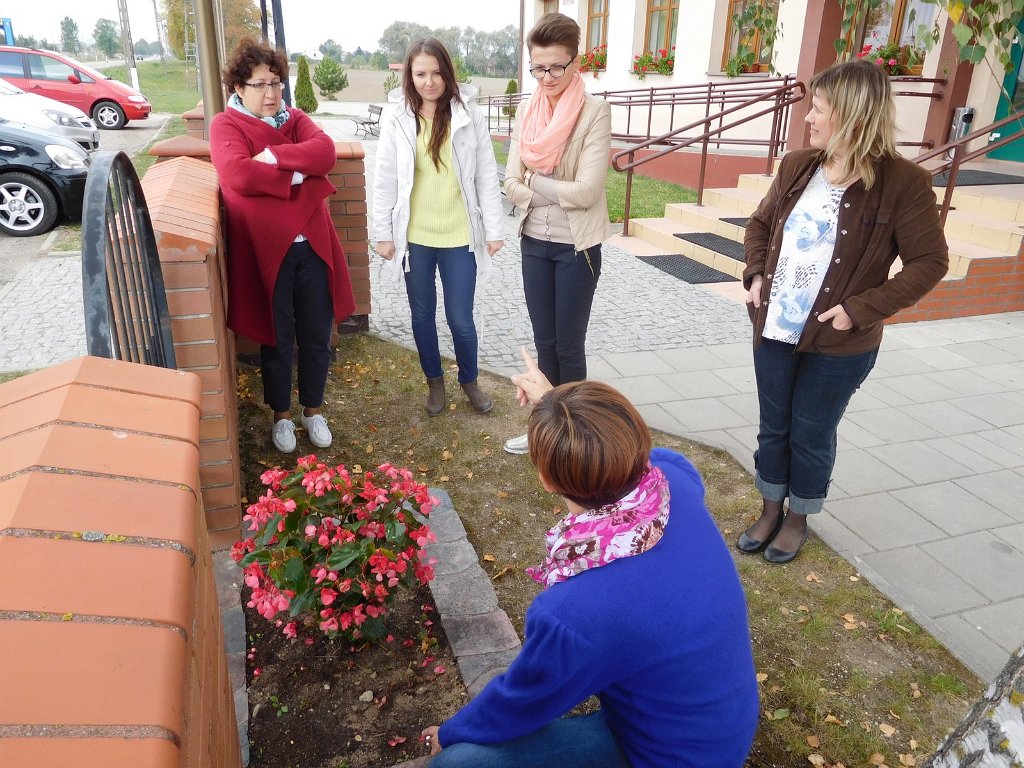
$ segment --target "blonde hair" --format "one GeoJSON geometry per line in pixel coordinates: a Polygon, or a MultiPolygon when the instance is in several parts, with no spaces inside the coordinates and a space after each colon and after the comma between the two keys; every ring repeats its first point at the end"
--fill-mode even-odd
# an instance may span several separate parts
{"type": "Polygon", "coordinates": [[[838,147],[845,147],[846,155],[838,165],[842,181],[860,176],[866,189],[870,189],[875,180],[875,163],[884,158],[896,156],[895,139],[895,107],[888,77],[881,67],[866,60],[855,60],[837,64],[814,75],[809,84],[809,94],[825,99],[831,107],[836,129],[824,151],[824,162],[828,163],[836,158],[838,147]]]}
{"type": "Polygon", "coordinates": [[[650,431],[638,411],[620,392],[605,384],[593,381],[579,381],[558,386],[544,395],[529,418],[528,436],[530,458],[538,471],[557,493],[586,508],[597,508],[616,501],[637,486],[647,469],[651,447],[650,431]]]}

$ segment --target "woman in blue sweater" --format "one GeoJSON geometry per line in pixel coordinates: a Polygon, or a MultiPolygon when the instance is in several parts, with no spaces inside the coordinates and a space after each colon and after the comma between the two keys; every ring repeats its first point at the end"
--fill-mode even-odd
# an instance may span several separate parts
{"type": "Polygon", "coordinates": [[[547,533],[548,558],[528,573],[545,587],[527,610],[524,646],[512,665],[444,724],[423,731],[435,754],[430,768],[620,768],[737,768],[744,764],[757,726],[758,699],[744,596],[730,553],[704,504],[704,490],[698,472],[683,456],[667,449],[651,449],[651,436],[639,413],[618,391],[598,382],[582,381],[553,388],[525,354],[529,372],[515,378],[521,403],[537,403],[529,421],[529,453],[545,489],[563,496],[570,513],[547,533]],[[594,694],[602,705],[596,713],[568,718],[563,715],[594,694]]]}

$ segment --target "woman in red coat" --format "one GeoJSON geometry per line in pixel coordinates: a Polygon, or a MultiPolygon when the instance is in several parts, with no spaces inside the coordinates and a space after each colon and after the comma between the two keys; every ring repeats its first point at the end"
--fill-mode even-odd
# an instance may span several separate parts
{"type": "Polygon", "coordinates": [[[331,356],[329,344],[334,321],[344,320],[355,309],[344,252],[332,224],[325,199],[336,190],[326,177],[336,163],[335,143],[301,111],[284,105],[281,94],[289,72],[284,53],[248,38],[242,40],[223,71],[223,82],[232,92],[226,110],[214,117],[210,129],[211,158],[218,172],[227,222],[228,327],[260,343],[264,400],[274,411],[272,439],[277,450],[287,453],[296,449],[295,426],[291,417],[292,351],[297,342],[300,420],[314,446],[326,449],[333,440],[321,408],[331,356]]]}

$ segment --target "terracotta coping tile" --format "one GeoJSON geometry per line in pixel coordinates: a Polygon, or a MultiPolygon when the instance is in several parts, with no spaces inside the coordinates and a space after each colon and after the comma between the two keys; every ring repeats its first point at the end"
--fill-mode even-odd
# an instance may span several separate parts
{"type": "MultiPolygon", "coordinates": [[[[57,616],[106,617],[137,620],[162,625],[165,632],[176,631],[183,639],[192,635],[195,585],[191,560],[188,554],[174,549],[139,546],[137,541],[110,542],[0,535],[0,580],[4,594],[0,607],[0,622],[5,611],[53,614],[57,616]]],[[[104,624],[114,629],[126,626],[122,623],[104,624]]],[[[104,532],[115,537],[123,535],[119,530],[104,532]]],[[[141,511],[142,504],[137,503],[136,509],[141,511]]]]}
{"type": "Polygon", "coordinates": [[[149,738],[57,738],[48,736],[44,738],[6,738],[0,746],[0,764],[11,766],[68,766],[73,765],[77,768],[157,768],[178,768],[181,764],[181,750],[169,739],[149,738]]]}
{"type": "Polygon", "coordinates": [[[365,150],[361,142],[335,142],[337,157],[340,160],[356,160],[365,158],[365,150]]]}
{"type": "Polygon", "coordinates": [[[102,388],[72,384],[24,398],[15,405],[0,407],[0,441],[12,434],[58,421],[97,426],[113,429],[129,429],[150,434],[176,437],[198,445],[198,430],[196,420],[200,413],[200,405],[127,392],[120,392],[102,388]]]}
{"type": "Polygon", "coordinates": [[[180,135],[157,142],[151,147],[148,154],[157,157],[177,158],[176,157],[206,158],[210,157],[210,150],[209,141],[191,135],[180,135]]]}
{"type": "Polygon", "coordinates": [[[184,736],[184,688],[187,677],[187,645],[180,635],[166,629],[135,626],[111,626],[70,621],[0,621],[0,647],[5,648],[4,694],[0,699],[0,723],[28,725],[41,724],[123,726],[155,726],[175,735],[180,744],[184,736]]]}
{"type": "Polygon", "coordinates": [[[145,484],[103,477],[36,472],[30,472],[0,482],[0,529],[13,528],[53,531],[97,530],[126,536],[157,538],[180,542],[194,554],[198,545],[196,527],[196,499],[190,490],[166,485],[145,484]]]}

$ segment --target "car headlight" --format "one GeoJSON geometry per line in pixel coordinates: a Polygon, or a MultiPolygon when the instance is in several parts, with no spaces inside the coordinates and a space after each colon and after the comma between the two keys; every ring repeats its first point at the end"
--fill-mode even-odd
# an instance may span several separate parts
{"type": "Polygon", "coordinates": [[[45,109],[42,113],[59,125],[64,126],[73,127],[77,125],[73,118],[68,114],[59,110],[45,109]]]}
{"type": "Polygon", "coordinates": [[[61,169],[86,169],[86,157],[69,148],[59,145],[46,145],[45,150],[53,162],[61,169]]]}
{"type": "Polygon", "coordinates": [[[135,103],[143,103],[147,102],[147,98],[141,95],[133,95],[128,97],[128,101],[135,103]]]}

